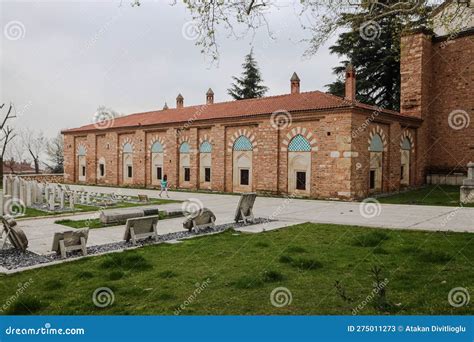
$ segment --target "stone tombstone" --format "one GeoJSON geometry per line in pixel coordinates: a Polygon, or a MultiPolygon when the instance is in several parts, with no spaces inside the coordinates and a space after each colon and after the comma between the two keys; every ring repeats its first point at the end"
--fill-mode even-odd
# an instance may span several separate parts
{"type": "Polygon", "coordinates": [[[197,231],[205,228],[214,226],[216,218],[215,214],[208,208],[204,208],[194,213],[191,213],[187,219],[183,223],[183,228],[190,230],[194,229],[197,231]]]}
{"type": "Polygon", "coordinates": [[[13,181],[13,179],[10,174],[9,176],[6,177],[6,183],[4,183],[5,189],[6,190],[5,195],[12,195],[13,181]]]}
{"type": "Polygon", "coordinates": [[[32,198],[32,202],[33,204],[37,204],[38,202],[38,188],[36,180],[35,182],[34,180],[31,184],[32,198]]]}
{"type": "Polygon", "coordinates": [[[27,207],[30,207],[32,204],[32,183],[30,182],[26,182],[26,201],[25,203],[27,207]]]}
{"type": "Polygon", "coordinates": [[[49,201],[49,209],[50,211],[54,211],[55,209],[55,199],[54,194],[50,194],[49,201]]]}
{"type": "Polygon", "coordinates": [[[471,162],[467,164],[468,170],[468,175],[466,179],[464,180],[460,190],[460,200],[461,204],[467,204],[474,203],[474,162],[471,162]]]}
{"type": "Polygon", "coordinates": [[[0,191],[0,216],[3,216],[4,214],[3,206],[4,200],[4,195],[3,191],[0,191]]]}
{"type": "Polygon", "coordinates": [[[15,177],[13,181],[12,197],[15,199],[17,199],[19,198],[20,182],[19,178],[17,177],[15,177]]]}
{"type": "Polygon", "coordinates": [[[38,184],[37,193],[37,203],[42,204],[44,203],[43,186],[42,184],[38,184]]]}
{"type": "Polygon", "coordinates": [[[69,206],[70,210],[74,211],[75,209],[75,196],[74,196],[70,194],[69,195],[69,206]]]}
{"type": "Polygon", "coordinates": [[[44,198],[46,202],[48,202],[50,197],[50,190],[48,186],[46,184],[44,187],[44,198]]]}
{"type": "Polygon", "coordinates": [[[60,203],[60,209],[64,209],[65,203],[65,195],[64,191],[60,191],[59,197],[60,203]]]}

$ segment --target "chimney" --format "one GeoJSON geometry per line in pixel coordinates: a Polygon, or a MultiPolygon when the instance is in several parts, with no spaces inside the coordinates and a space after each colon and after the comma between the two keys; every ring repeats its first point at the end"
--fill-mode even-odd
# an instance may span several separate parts
{"type": "Polygon", "coordinates": [[[294,72],[290,80],[291,82],[291,94],[299,94],[300,92],[300,80],[296,72],[294,72]]]}
{"type": "Polygon", "coordinates": [[[213,104],[214,102],[214,93],[211,88],[209,88],[206,94],[206,104],[213,104]]]}
{"type": "Polygon", "coordinates": [[[170,109],[169,108],[166,102],[165,103],[163,107],[163,111],[164,110],[170,109]]]}
{"type": "Polygon", "coordinates": [[[184,99],[182,95],[180,94],[179,93],[176,99],[176,108],[183,108],[184,106],[184,99]]]}
{"type": "Polygon", "coordinates": [[[348,64],[346,68],[345,92],[345,99],[349,101],[355,101],[356,97],[356,81],[355,70],[352,64],[348,64]]]}

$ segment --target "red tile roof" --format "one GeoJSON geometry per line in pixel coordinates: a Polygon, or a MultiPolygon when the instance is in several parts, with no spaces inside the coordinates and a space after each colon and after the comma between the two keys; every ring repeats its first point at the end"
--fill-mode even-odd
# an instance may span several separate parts
{"type": "MultiPolygon", "coordinates": [[[[352,103],[340,97],[319,91],[313,91],[296,94],[289,94],[252,99],[224,102],[205,105],[190,106],[181,108],[173,108],[127,115],[116,118],[109,122],[105,122],[98,124],[90,124],[76,128],[63,130],[63,133],[70,133],[96,130],[98,126],[109,129],[118,128],[123,128],[137,126],[147,126],[163,124],[192,122],[202,120],[225,118],[249,117],[261,114],[268,114],[282,110],[290,112],[297,111],[329,109],[340,108],[347,108],[353,106],[371,110],[377,110],[377,107],[361,104],[357,102],[352,103]]],[[[383,110],[383,112],[399,115],[398,112],[383,110]]]]}

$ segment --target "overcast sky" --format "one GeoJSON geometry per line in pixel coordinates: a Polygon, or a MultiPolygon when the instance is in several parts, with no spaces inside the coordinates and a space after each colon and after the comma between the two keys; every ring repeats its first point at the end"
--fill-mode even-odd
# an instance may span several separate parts
{"type": "Polygon", "coordinates": [[[253,43],[255,56],[259,64],[265,84],[269,89],[268,95],[288,93],[290,88],[289,78],[294,70],[300,75],[302,91],[326,90],[325,85],[333,81],[332,68],[338,64],[338,57],[329,54],[328,49],[335,37],[310,59],[302,57],[307,45],[301,41],[309,33],[303,31],[291,3],[280,4],[280,9],[269,14],[270,26],[276,39],[272,41],[265,30],[259,31],[256,37],[237,41],[219,36],[220,60],[218,66],[212,66],[193,41],[183,37],[182,28],[191,18],[182,5],[170,6],[168,1],[146,1],[139,7],[130,7],[130,0],[121,0],[101,1],[1,1],[1,75],[0,102],[14,103],[19,117],[14,124],[44,131],[47,136],[53,136],[63,129],[91,123],[97,107],[104,105],[124,114],[161,109],[166,100],[171,108],[179,91],[184,97],[185,105],[205,103],[205,93],[210,86],[215,91],[215,102],[230,100],[227,91],[233,75],[240,75],[243,60],[253,43]]]}

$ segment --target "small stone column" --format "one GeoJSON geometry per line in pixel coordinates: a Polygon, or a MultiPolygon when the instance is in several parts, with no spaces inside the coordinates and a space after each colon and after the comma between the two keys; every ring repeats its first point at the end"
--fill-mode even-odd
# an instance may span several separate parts
{"type": "Polygon", "coordinates": [[[64,191],[60,191],[60,196],[59,194],[60,200],[60,209],[64,209],[65,203],[65,195],[64,191]]]}
{"type": "Polygon", "coordinates": [[[465,204],[474,203],[474,162],[471,162],[467,164],[468,170],[468,177],[464,180],[460,190],[460,198],[461,204],[465,204]]]}
{"type": "Polygon", "coordinates": [[[50,194],[49,201],[49,209],[50,211],[54,211],[55,209],[55,199],[54,194],[50,194]]]}

